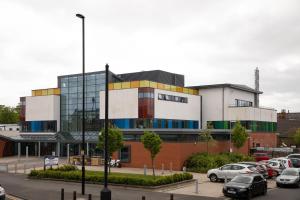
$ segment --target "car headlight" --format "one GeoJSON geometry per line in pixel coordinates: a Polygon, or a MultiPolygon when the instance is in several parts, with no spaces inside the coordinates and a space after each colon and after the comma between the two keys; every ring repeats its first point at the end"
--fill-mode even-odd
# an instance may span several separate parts
{"type": "Polygon", "coordinates": [[[248,190],[246,188],[242,188],[238,190],[241,192],[244,192],[248,190]]]}

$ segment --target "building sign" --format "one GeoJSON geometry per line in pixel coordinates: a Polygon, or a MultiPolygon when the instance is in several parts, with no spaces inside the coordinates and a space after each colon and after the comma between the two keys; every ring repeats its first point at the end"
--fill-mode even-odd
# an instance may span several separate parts
{"type": "Polygon", "coordinates": [[[54,165],[58,165],[59,159],[57,156],[45,156],[44,161],[44,166],[46,167],[47,166],[51,166],[52,167],[54,165]]]}

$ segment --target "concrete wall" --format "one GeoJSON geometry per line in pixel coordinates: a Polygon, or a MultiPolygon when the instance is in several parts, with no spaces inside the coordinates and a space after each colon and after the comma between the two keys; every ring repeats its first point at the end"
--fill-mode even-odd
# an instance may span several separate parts
{"type": "Polygon", "coordinates": [[[59,132],[60,126],[60,96],[56,95],[49,95],[47,96],[38,96],[26,97],[26,111],[25,120],[28,121],[44,121],[57,120],[57,128],[59,132]]]}
{"type": "Polygon", "coordinates": [[[155,89],[154,92],[155,99],[154,100],[154,116],[155,118],[168,119],[189,120],[195,120],[200,122],[200,118],[201,111],[200,104],[201,104],[200,100],[200,96],[195,95],[191,95],[177,92],[168,91],[157,89],[155,89]],[[189,98],[188,99],[188,103],[174,102],[170,101],[160,100],[158,98],[158,94],[163,94],[189,98]]]}
{"type": "MultiPolygon", "coordinates": [[[[109,118],[112,119],[133,118],[138,118],[138,88],[135,88],[131,89],[113,90],[109,91],[109,118]]],[[[100,94],[100,119],[104,119],[105,117],[105,91],[101,91],[100,94]]]]}
{"type": "Polygon", "coordinates": [[[227,120],[243,120],[260,121],[277,122],[277,115],[276,110],[270,109],[259,108],[249,107],[231,107],[226,109],[227,111],[226,121],[227,120]]]}

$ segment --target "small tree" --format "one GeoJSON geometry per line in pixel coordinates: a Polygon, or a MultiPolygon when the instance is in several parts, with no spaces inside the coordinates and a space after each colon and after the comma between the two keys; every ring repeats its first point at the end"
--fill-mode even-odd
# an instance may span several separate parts
{"type": "Polygon", "coordinates": [[[248,134],[246,133],[246,129],[243,127],[239,121],[238,120],[235,124],[235,125],[232,131],[231,139],[234,146],[238,149],[242,147],[245,143],[248,137],[248,134]]]}
{"type": "Polygon", "coordinates": [[[211,130],[213,127],[211,123],[212,122],[208,122],[207,124],[207,128],[200,134],[200,140],[206,142],[206,151],[208,155],[208,151],[209,143],[214,141],[214,140],[211,134],[211,130]]]}
{"type": "Polygon", "coordinates": [[[145,149],[146,149],[150,152],[151,156],[152,168],[153,172],[153,176],[155,176],[154,163],[154,159],[159,152],[160,152],[161,146],[162,141],[159,135],[153,132],[151,132],[145,131],[142,137],[141,136],[141,141],[143,144],[145,149]]]}
{"type": "MultiPolygon", "coordinates": [[[[114,128],[109,128],[108,131],[108,153],[109,157],[111,157],[113,153],[119,150],[123,147],[123,135],[120,129],[114,128]]],[[[104,130],[102,130],[99,135],[99,140],[97,146],[98,148],[103,150],[104,152],[105,142],[105,137],[104,130]]]]}
{"type": "Polygon", "coordinates": [[[293,135],[293,139],[296,145],[300,145],[300,128],[299,128],[295,131],[297,132],[293,135]]]}

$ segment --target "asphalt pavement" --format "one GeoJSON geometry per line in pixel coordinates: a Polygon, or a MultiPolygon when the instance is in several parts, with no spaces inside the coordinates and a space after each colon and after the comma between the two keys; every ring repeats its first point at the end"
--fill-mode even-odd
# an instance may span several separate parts
{"type": "MultiPolygon", "coordinates": [[[[73,191],[77,192],[77,197],[82,197],[78,194],[81,192],[81,184],[79,183],[56,181],[35,180],[27,179],[27,176],[23,174],[18,174],[0,173],[0,183],[5,189],[7,193],[26,200],[60,200],[60,192],[63,187],[65,191],[65,200],[71,200],[73,196],[73,191]]],[[[143,195],[148,200],[170,200],[170,194],[140,189],[121,187],[111,186],[109,187],[112,191],[112,200],[141,200],[143,195]]],[[[100,192],[103,186],[101,185],[86,184],[86,194],[92,194],[92,199],[100,199],[100,192]]],[[[224,199],[222,198],[198,197],[194,196],[175,194],[174,196],[174,200],[209,200],[224,199]]]]}

